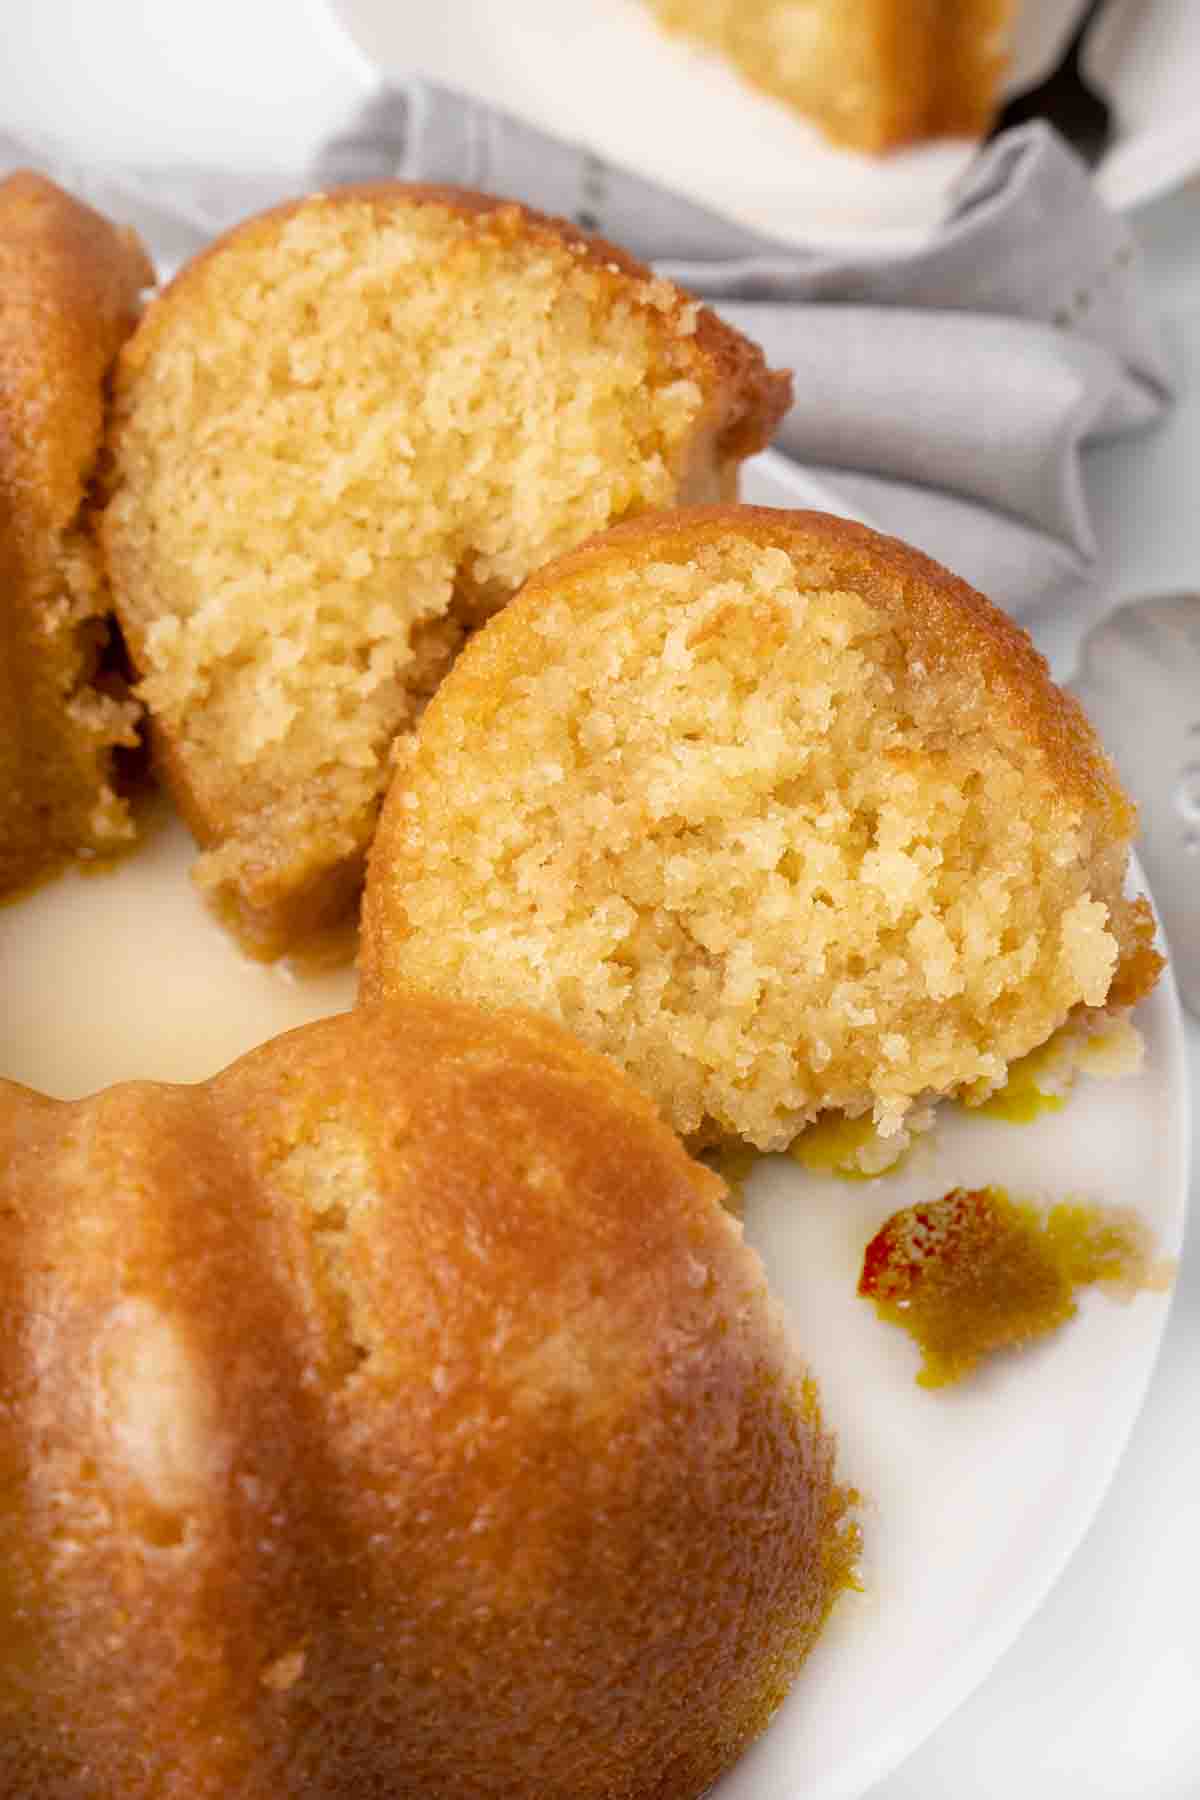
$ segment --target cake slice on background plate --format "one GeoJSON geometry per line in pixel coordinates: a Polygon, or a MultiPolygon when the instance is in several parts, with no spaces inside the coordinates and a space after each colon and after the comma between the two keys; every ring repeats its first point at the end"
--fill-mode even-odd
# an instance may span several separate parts
{"type": "Polygon", "coordinates": [[[756,0],[648,0],[658,22],[726,58],[746,80],[815,124],[833,144],[874,154],[937,137],[982,135],[998,106],[1018,0],[756,0]]]}

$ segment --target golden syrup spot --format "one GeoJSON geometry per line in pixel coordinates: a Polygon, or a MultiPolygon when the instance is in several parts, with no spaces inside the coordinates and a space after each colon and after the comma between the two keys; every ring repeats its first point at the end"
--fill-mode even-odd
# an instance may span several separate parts
{"type": "Polygon", "coordinates": [[[1144,1060],[1145,1046],[1140,1033],[1127,1017],[1109,1018],[1103,1028],[1086,1037],[1080,1046],[1078,1058],[1079,1066],[1089,1074],[1105,1079],[1115,1079],[1137,1072],[1144,1060]]]}
{"type": "Polygon", "coordinates": [[[1075,1289],[1099,1283],[1120,1298],[1170,1285],[1172,1265],[1153,1259],[1151,1231],[1135,1212],[1081,1203],[1063,1203],[1047,1210],[1012,1200],[1000,1189],[958,1189],[932,1202],[893,1213],[866,1248],[858,1293],[873,1300],[880,1318],[904,1328],[921,1347],[924,1362],[916,1380],[924,1387],[946,1386],[968,1375],[984,1357],[1002,1349],[1020,1348],[1066,1323],[1076,1313],[1075,1289]]]}
{"type": "Polygon", "coordinates": [[[1073,1084],[1074,1070],[1064,1067],[1059,1034],[1055,1034],[1047,1043],[1010,1064],[1006,1084],[980,1101],[973,1101],[969,1091],[965,1099],[969,1109],[983,1116],[1002,1120],[1011,1124],[1029,1124],[1044,1114],[1060,1110],[1065,1102],[1065,1092],[1073,1084]],[[1054,1091],[1053,1082],[1059,1083],[1064,1091],[1054,1091]]]}
{"type": "Polygon", "coordinates": [[[1068,1201],[1054,1206],[1045,1217],[1044,1232],[1056,1259],[1073,1286],[1102,1285],[1113,1298],[1128,1301],[1141,1291],[1166,1291],[1173,1283],[1176,1265],[1173,1259],[1155,1257],[1153,1236],[1144,1220],[1132,1209],[1103,1207],[1068,1201]]]}
{"type": "Polygon", "coordinates": [[[1071,1018],[1042,1045],[1010,1065],[1006,1085],[995,1091],[985,1084],[966,1091],[963,1098],[969,1110],[1013,1124],[1025,1124],[1062,1107],[1080,1071],[1099,1079],[1116,1079],[1138,1071],[1144,1055],[1144,1043],[1135,1026],[1124,1016],[1085,1013],[1071,1018]]]}
{"type": "Polygon", "coordinates": [[[829,1112],[814,1121],[793,1142],[786,1153],[798,1164],[813,1173],[828,1174],[847,1181],[865,1181],[899,1168],[907,1157],[909,1139],[904,1135],[893,1146],[879,1137],[870,1114],[852,1118],[838,1112],[829,1112]]]}

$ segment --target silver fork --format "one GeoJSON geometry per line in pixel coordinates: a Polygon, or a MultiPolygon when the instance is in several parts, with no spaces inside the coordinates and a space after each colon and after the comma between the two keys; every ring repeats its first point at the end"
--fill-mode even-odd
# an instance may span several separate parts
{"type": "Polygon", "coordinates": [[[1107,100],[1095,90],[1081,71],[1080,60],[1083,45],[1104,1],[1092,0],[1085,10],[1056,67],[1042,82],[1009,100],[995,119],[989,137],[1034,118],[1046,118],[1092,167],[1099,163],[1109,146],[1115,131],[1113,112],[1107,100]]]}

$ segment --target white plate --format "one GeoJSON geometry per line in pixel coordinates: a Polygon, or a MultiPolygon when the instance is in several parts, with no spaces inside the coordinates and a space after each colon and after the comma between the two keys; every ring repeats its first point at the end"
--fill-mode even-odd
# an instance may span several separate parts
{"type": "MultiPolygon", "coordinates": [[[[906,243],[928,231],[944,213],[949,188],[973,155],[973,145],[960,140],[925,145],[876,159],[836,150],[782,105],[755,93],[723,62],[659,31],[642,0],[447,0],[436,6],[395,5],[395,0],[315,0],[330,9],[374,69],[395,79],[415,71],[506,108],[548,131],[585,142],[597,152],[783,239],[883,246],[906,243]]],[[[1192,0],[1120,0],[1102,17],[1087,46],[1087,69],[1101,79],[1116,108],[1117,136],[1097,175],[1101,190],[1114,206],[1129,207],[1167,190],[1200,166],[1200,111],[1194,98],[1200,73],[1200,7],[1192,0]]],[[[1052,65],[1080,7],[1080,0],[1026,0],[1019,15],[1010,89],[1028,88],[1052,65]]]]}
{"type": "MultiPolygon", "coordinates": [[[[1039,1350],[996,1366],[964,1389],[936,1395],[915,1387],[916,1350],[854,1295],[863,1246],[892,1209],[958,1185],[998,1182],[1031,1197],[1076,1195],[1139,1207],[1170,1255],[1182,1239],[1187,1153],[1187,1090],[1178,1004],[1166,979],[1138,1017],[1149,1051],[1141,1074],[1112,1083],[1083,1078],[1065,1109],[1028,1127],[948,1115],[903,1171],[870,1184],[850,1184],[810,1176],[781,1158],[762,1166],[749,1186],[748,1224],[820,1383],[826,1416],[841,1438],[841,1473],[866,1495],[867,1592],[844,1597],[799,1684],[766,1736],[718,1787],[719,1800],[852,1800],[912,1751],[985,1675],[1037,1607],[1081,1539],[1107,1487],[1144,1396],[1167,1314],[1166,1298],[1147,1293],[1124,1307],[1087,1294],[1079,1319],[1039,1350]]],[[[198,1080],[277,1031],[352,1004],[355,980],[347,971],[306,981],[244,960],[202,910],[186,878],[192,848],[181,826],[168,820],[140,851],[108,875],[67,875],[0,911],[0,1073],[67,1097],[125,1077],[198,1080]]],[[[821,486],[767,454],[751,467],[746,498],[779,505],[828,505],[821,486]]]]}

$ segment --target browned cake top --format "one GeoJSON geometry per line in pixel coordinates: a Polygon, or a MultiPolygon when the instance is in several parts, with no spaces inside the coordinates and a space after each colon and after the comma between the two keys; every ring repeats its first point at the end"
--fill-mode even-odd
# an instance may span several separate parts
{"type": "Polygon", "coordinates": [[[0,1202],[10,1223],[0,1258],[3,1465],[21,1473],[0,1516],[9,1627],[0,1648],[0,1786],[11,1792],[150,1794],[168,1769],[179,1793],[520,1797],[696,1796],[768,1719],[847,1576],[848,1546],[813,1392],[768,1298],[761,1266],[720,1204],[722,1184],[694,1163],[620,1074],[542,1021],[412,998],[316,1024],[272,1042],[199,1089],[128,1084],[70,1106],[0,1087],[0,1202]]]}

